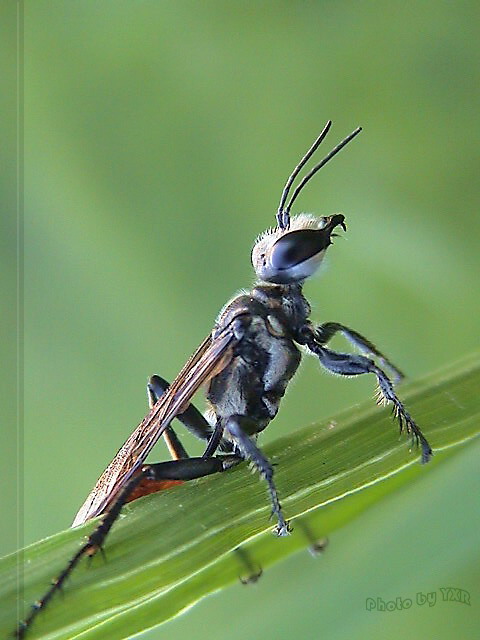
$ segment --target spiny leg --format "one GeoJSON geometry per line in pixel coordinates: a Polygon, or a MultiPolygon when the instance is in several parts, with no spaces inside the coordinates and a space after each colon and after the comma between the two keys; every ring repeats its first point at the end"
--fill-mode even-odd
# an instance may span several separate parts
{"type": "MultiPolygon", "coordinates": [[[[219,420],[213,432],[211,426],[201,413],[191,404],[190,404],[185,412],[176,417],[185,424],[185,419],[190,425],[195,424],[195,428],[199,431],[205,427],[206,434],[210,431],[211,435],[202,458],[209,458],[214,454],[221,442],[224,429],[219,420]]],[[[238,547],[234,551],[240,561],[245,567],[247,571],[248,577],[240,577],[241,584],[249,584],[257,582],[263,572],[260,566],[255,567],[248,553],[245,549],[238,547]]],[[[147,393],[150,409],[168,388],[169,384],[166,380],[157,375],[153,375],[149,380],[147,386],[147,393]]],[[[173,428],[170,425],[163,435],[171,455],[174,460],[189,457],[173,428]]],[[[144,486],[140,486],[136,488],[141,490],[143,496],[146,492],[144,486]]],[[[221,448],[226,448],[223,442],[221,448]]],[[[238,458],[238,463],[243,459],[238,458]]],[[[233,449],[229,445],[228,450],[233,449]]],[[[131,495],[135,496],[135,490],[131,495]]],[[[128,501],[135,499],[131,497],[128,501]]]]}
{"type": "Polygon", "coordinates": [[[404,374],[383,354],[377,349],[375,345],[366,338],[357,332],[339,323],[329,322],[314,328],[316,342],[321,345],[325,345],[338,331],[366,356],[375,356],[383,367],[390,369],[394,377],[395,383],[404,378],[404,374]]]}
{"type": "MultiPolygon", "coordinates": [[[[214,454],[221,442],[224,430],[223,424],[219,420],[212,432],[210,425],[204,417],[191,403],[187,411],[176,417],[182,421],[187,420],[191,426],[194,421],[197,431],[202,428],[202,423],[206,423],[205,432],[209,429],[211,433],[207,446],[203,454],[202,458],[209,458],[214,454]]],[[[246,550],[241,547],[237,547],[234,552],[247,571],[247,577],[240,577],[241,584],[251,584],[257,582],[262,575],[263,571],[260,566],[255,566],[246,550]]],[[[149,380],[147,387],[147,393],[150,409],[167,389],[169,385],[166,380],[157,375],[153,375],[149,380]]],[[[189,457],[173,428],[170,425],[163,435],[168,448],[173,459],[185,458],[189,457]]],[[[143,496],[145,493],[145,489],[142,485],[137,488],[142,491],[143,496]]],[[[133,494],[135,500],[135,490],[133,494]]],[[[238,458],[239,463],[242,459],[238,458]]]]}
{"type": "Polygon", "coordinates": [[[272,516],[276,516],[278,521],[276,529],[276,534],[280,536],[286,536],[290,531],[289,524],[284,518],[278,496],[277,490],[273,481],[273,467],[253,441],[247,434],[256,432],[255,428],[252,429],[252,420],[246,416],[240,415],[232,415],[225,421],[225,428],[231,436],[236,446],[244,458],[250,460],[260,474],[267,482],[272,505],[272,516]]]}
{"type": "MultiPolygon", "coordinates": [[[[241,462],[241,457],[230,455],[214,458],[210,457],[190,458],[171,426],[166,429],[166,439],[173,461],[147,465],[130,480],[120,492],[110,508],[105,514],[98,526],[57,577],[53,579],[50,587],[40,600],[35,602],[29,614],[24,621],[20,622],[15,632],[15,637],[22,638],[40,611],[44,609],[57,591],[61,590],[66,580],[83,557],[93,555],[102,547],[111,528],[118,517],[124,504],[143,495],[169,487],[177,481],[182,482],[225,470],[241,462]]],[[[206,440],[210,437],[211,427],[202,415],[191,403],[185,412],[177,416],[186,426],[206,440]]],[[[151,408],[168,387],[168,383],[158,376],[152,376],[147,386],[147,392],[151,408]]]]}
{"type": "Polygon", "coordinates": [[[59,591],[80,560],[85,556],[91,556],[103,547],[106,538],[111,528],[117,519],[124,505],[141,482],[146,480],[157,483],[163,481],[167,487],[174,481],[186,481],[227,470],[242,460],[237,456],[229,455],[213,458],[190,458],[159,463],[144,466],[138,474],[129,480],[117,496],[111,507],[105,514],[96,528],[88,537],[86,541],[52,582],[50,587],[39,601],[35,602],[29,614],[24,621],[20,622],[15,633],[16,638],[23,638],[27,630],[41,610],[45,608],[56,592],[59,591]]]}
{"type": "Polygon", "coordinates": [[[321,345],[316,339],[315,334],[312,330],[310,337],[305,336],[305,344],[313,353],[319,357],[320,362],[327,370],[340,375],[351,376],[372,373],[376,376],[379,387],[377,403],[392,403],[395,416],[398,420],[401,432],[405,429],[407,433],[412,434],[412,439],[422,446],[422,463],[428,462],[432,455],[431,447],[421,431],[396,394],[392,383],[383,370],[378,367],[372,360],[361,355],[340,353],[331,350],[321,345]]]}

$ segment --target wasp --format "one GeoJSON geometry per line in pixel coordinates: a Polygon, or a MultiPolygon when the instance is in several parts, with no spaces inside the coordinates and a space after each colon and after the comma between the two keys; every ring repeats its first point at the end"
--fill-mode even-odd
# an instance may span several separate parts
{"type": "Polygon", "coordinates": [[[39,611],[43,609],[83,556],[91,555],[102,548],[109,531],[126,502],[177,483],[229,469],[246,459],[266,482],[277,536],[286,536],[291,530],[284,515],[274,480],[274,468],[257,444],[257,437],[275,417],[288,385],[300,364],[302,350],[317,357],[323,369],[341,376],[374,375],[378,384],[377,399],[379,404],[391,404],[401,432],[406,431],[421,448],[421,462],[426,463],[433,454],[430,445],[396,393],[393,385],[403,377],[400,370],[367,339],[355,330],[334,321],[316,325],[310,320],[311,307],[303,293],[303,285],[318,269],[339,228],[346,232],[345,216],[341,213],[320,217],[308,214],[291,215],[292,205],[311,178],[361,131],[360,126],[337,145],[317,164],[306,173],[291,193],[295,180],[325,138],[331,126],[330,120],[295,168],[285,184],[276,215],[276,225],[266,230],[257,239],[250,254],[257,281],[253,288],[234,297],[220,311],[213,329],[170,385],[157,375],[150,378],[147,388],[151,409],[123,445],[101,476],[75,517],[72,526],[77,526],[103,513],[103,519],[45,594],[33,607],[28,617],[18,626],[17,636],[22,637],[39,611]],[[203,456],[192,458],[188,456],[171,425],[177,417],[190,432],[207,443],[203,456]],[[166,441],[174,460],[153,464],[144,464],[146,457],[162,435],[166,441]],[[342,334],[360,353],[340,353],[326,346],[335,334],[342,334]],[[207,411],[203,415],[190,401],[201,386],[206,386],[207,411]]]}

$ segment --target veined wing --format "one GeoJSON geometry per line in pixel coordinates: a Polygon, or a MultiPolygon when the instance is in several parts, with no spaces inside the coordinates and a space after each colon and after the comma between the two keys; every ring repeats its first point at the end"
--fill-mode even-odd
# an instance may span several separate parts
{"type": "Polygon", "coordinates": [[[75,527],[104,512],[111,504],[120,490],[142,464],[162,434],[174,418],[185,410],[193,396],[200,386],[224,369],[232,358],[233,347],[237,340],[229,326],[213,337],[206,338],[189,360],[167,390],[160,398],[122,446],[98,480],[95,486],[78,512],[72,524],[75,527]]]}

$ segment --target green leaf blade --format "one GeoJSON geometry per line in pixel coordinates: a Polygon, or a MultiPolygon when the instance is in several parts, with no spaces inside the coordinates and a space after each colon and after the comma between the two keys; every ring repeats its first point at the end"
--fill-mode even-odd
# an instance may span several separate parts
{"type": "MultiPolygon", "coordinates": [[[[66,584],[63,597],[55,596],[48,608],[37,617],[28,638],[116,638],[127,637],[167,620],[190,606],[204,596],[236,580],[248,571],[235,549],[242,544],[255,563],[265,568],[308,544],[305,527],[322,537],[351,521],[368,507],[388,497],[396,488],[414,480],[444,460],[462,445],[476,437],[480,430],[478,390],[480,379],[480,360],[476,354],[445,371],[435,374],[402,390],[402,397],[429,439],[435,454],[432,462],[425,466],[419,464],[418,450],[409,451],[404,435],[398,438],[388,412],[371,407],[371,402],[344,412],[333,419],[302,429],[265,448],[266,455],[276,464],[276,480],[286,516],[294,520],[295,533],[287,539],[277,539],[271,534],[270,509],[264,484],[244,465],[219,477],[205,478],[138,501],[125,509],[125,514],[113,529],[106,546],[107,562],[98,554],[91,562],[83,561],[66,584]]],[[[0,614],[0,630],[3,636],[12,632],[16,621],[16,566],[24,559],[24,600],[27,605],[44,593],[52,577],[62,568],[94,526],[90,523],[81,528],[60,533],[0,560],[0,597],[3,604],[0,614]]]]}

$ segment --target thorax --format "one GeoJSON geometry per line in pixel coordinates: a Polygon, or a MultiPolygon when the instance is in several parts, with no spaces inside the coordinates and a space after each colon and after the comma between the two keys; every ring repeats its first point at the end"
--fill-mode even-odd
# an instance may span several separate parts
{"type": "Polygon", "coordinates": [[[298,285],[279,285],[261,284],[256,286],[250,291],[241,293],[227,303],[218,316],[215,329],[220,330],[234,322],[238,318],[245,316],[245,321],[259,319],[263,321],[269,333],[274,337],[295,339],[298,329],[305,324],[311,311],[310,306],[298,285]]]}
{"type": "Polygon", "coordinates": [[[242,293],[228,303],[219,315],[214,332],[230,328],[238,339],[230,364],[211,381],[206,395],[218,419],[224,419],[234,414],[248,415],[257,424],[255,431],[262,431],[276,414],[280,400],[283,396],[288,383],[298,367],[301,357],[294,340],[297,328],[305,323],[310,309],[300,290],[292,291],[290,287],[258,285],[249,292],[242,293]]]}

